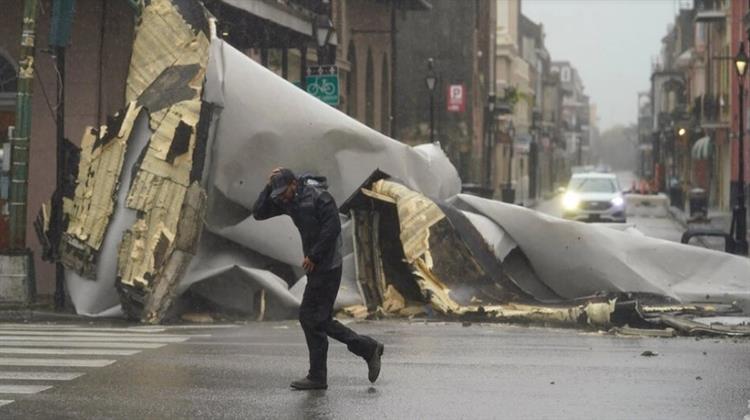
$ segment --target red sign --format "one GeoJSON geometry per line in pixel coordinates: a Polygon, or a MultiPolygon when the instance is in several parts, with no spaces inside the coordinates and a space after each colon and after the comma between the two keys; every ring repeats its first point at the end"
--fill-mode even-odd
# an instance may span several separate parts
{"type": "Polygon", "coordinates": [[[466,90],[464,84],[454,84],[448,86],[447,97],[446,106],[447,104],[447,112],[462,113],[465,111],[466,99],[466,90]]]}

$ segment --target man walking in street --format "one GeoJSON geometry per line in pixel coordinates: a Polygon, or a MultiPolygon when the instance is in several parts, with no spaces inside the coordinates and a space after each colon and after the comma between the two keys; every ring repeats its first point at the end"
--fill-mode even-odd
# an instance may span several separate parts
{"type": "Polygon", "coordinates": [[[369,337],[357,334],[333,318],[333,307],[340,286],[342,270],[342,249],[341,227],[336,203],[320,178],[307,177],[297,178],[291,170],[284,168],[277,168],[270,174],[268,183],[253,206],[253,215],[258,221],[285,214],[289,215],[300,232],[304,254],[302,265],[307,274],[307,282],[300,308],[299,319],[306,338],[309,355],[309,371],[307,376],[291,383],[291,387],[300,390],[327,389],[327,364],[328,336],[346,344],[349,351],[367,361],[369,381],[375,382],[379,375],[384,345],[369,337]]]}

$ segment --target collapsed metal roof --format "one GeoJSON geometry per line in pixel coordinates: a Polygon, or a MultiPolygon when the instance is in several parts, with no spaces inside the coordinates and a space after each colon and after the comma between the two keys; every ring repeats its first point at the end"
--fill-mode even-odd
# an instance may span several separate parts
{"type": "Polygon", "coordinates": [[[198,298],[212,305],[260,317],[294,317],[306,279],[299,265],[303,255],[296,229],[287,217],[260,223],[252,218],[250,208],[271,169],[279,165],[327,176],[334,199],[343,204],[342,232],[345,236],[343,280],[337,306],[357,315],[378,313],[403,317],[431,311],[449,317],[603,326],[670,327],[689,333],[747,334],[747,327],[717,328],[701,317],[750,311],[750,296],[745,283],[750,261],[744,258],[544,216],[530,210],[459,193],[461,179],[437,143],[411,147],[376,132],[285,81],[213,35],[211,19],[197,0],[153,0],[144,10],[137,30],[127,89],[127,105],[98,130],[88,129],[83,136],[75,193],[65,201],[67,224],[57,257],[66,266],[66,283],[77,312],[89,315],[112,315],[121,311],[147,322],[160,322],[182,297],[198,298]]]}

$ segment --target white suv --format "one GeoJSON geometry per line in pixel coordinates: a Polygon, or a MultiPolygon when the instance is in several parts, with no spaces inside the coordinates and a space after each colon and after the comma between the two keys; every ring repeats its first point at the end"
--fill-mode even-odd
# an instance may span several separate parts
{"type": "Polygon", "coordinates": [[[626,222],[625,203],[616,175],[609,173],[599,173],[590,172],[574,174],[571,178],[562,200],[563,210],[563,217],[567,219],[596,222],[611,222],[622,223],[626,222]]]}

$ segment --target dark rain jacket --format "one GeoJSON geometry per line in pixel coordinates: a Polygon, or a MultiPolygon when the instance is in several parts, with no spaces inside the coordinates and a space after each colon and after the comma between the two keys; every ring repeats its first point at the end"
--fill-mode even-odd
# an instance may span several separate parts
{"type": "Polygon", "coordinates": [[[253,216],[258,220],[263,220],[284,214],[289,215],[300,232],[304,253],[315,265],[315,272],[323,272],[338,268],[342,263],[341,247],[342,249],[341,228],[337,205],[332,196],[315,180],[303,177],[298,180],[297,194],[289,205],[279,205],[270,198],[271,188],[270,184],[261,192],[253,207],[253,216]]]}

